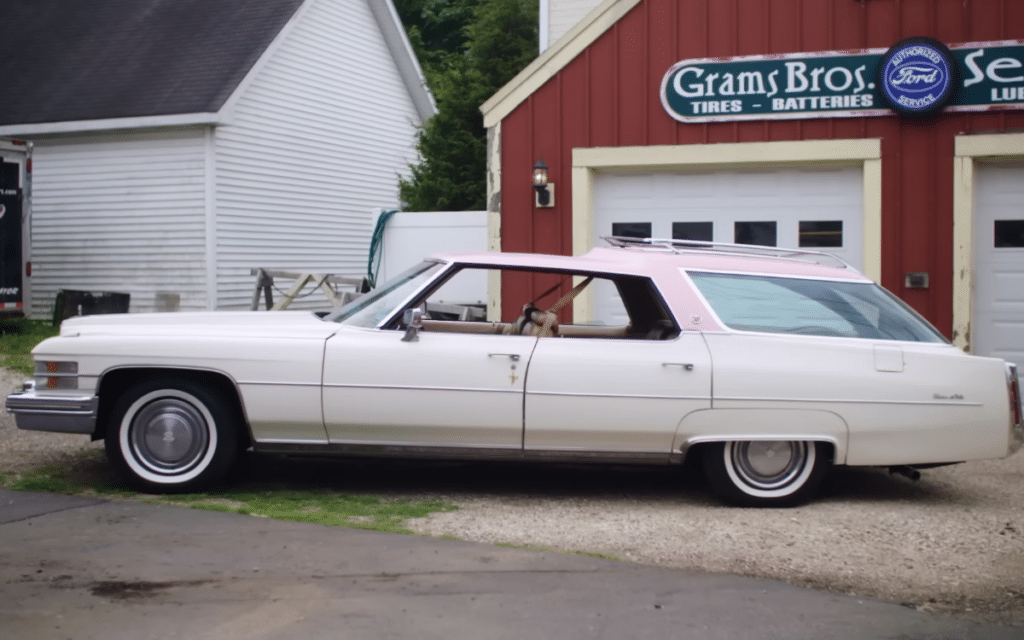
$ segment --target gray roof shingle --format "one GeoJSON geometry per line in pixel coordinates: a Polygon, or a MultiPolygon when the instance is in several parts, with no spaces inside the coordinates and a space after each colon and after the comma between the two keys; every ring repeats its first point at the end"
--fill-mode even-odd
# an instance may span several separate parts
{"type": "Polygon", "coordinates": [[[0,125],[27,124],[211,112],[218,111],[304,0],[2,0],[0,7],[0,125]]]}

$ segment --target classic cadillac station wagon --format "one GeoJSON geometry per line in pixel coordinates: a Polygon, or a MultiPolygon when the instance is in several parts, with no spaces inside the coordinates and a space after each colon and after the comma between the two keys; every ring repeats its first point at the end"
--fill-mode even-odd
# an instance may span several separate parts
{"type": "Polygon", "coordinates": [[[34,350],[36,378],[5,401],[22,429],[81,433],[104,439],[110,463],[133,484],[147,491],[189,491],[222,479],[242,450],[300,454],[672,464],[697,456],[715,492],[732,504],[785,507],[812,497],[830,465],[880,465],[913,474],[917,468],[1011,455],[1024,443],[1017,369],[1003,360],[966,355],[898,299],[831,255],[792,250],[689,242],[610,238],[611,245],[576,257],[493,253],[435,256],[335,312],[233,312],[114,315],[74,318],[34,350]],[[542,294],[515,310],[499,310],[500,288],[528,278],[542,294]]]}

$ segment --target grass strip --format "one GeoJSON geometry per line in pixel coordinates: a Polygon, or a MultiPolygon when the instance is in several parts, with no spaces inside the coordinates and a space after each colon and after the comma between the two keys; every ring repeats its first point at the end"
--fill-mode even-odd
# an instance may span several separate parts
{"type": "Polygon", "coordinates": [[[57,335],[59,329],[44,321],[21,318],[11,318],[9,319],[0,319],[0,367],[6,368],[26,376],[32,376],[34,372],[34,365],[30,352],[38,343],[47,338],[57,335]]]}
{"type": "Polygon", "coordinates": [[[209,492],[158,496],[139,493],[126,488],[111,476],[82,478],[81,467],[102,465],[102,452],[87,452],[73,464],[65,466],[47,465],[24,473],[0,472],[0,486],[16,490],[94,497],[113,497],[157,504],[166,504],[288,521],[311,523],[397,533],[412,533],[405,525],[408,520],[457,509],[455,505],[439,500],[418,501],[387,499],[372,495],[350,494],[322,488],[305,488],[286,485],[252,488],[241,487],[209,492]]]}

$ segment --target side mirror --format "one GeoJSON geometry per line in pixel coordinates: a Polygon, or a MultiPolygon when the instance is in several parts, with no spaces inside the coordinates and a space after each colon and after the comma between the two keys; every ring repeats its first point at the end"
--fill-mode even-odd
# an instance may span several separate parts
{"type": "Polygon", "coordinates": [[[402,341],[407,342],[411,342],[418,341],[418,332],[423,328],[423,322],[424,310],[422,307],[406,309],[403,313],[403,323],[406,328],[402,341]]]}

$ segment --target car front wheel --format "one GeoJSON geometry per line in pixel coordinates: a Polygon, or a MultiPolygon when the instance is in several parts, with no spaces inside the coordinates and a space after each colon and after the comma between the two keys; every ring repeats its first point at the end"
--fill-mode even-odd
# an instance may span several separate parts
{"type": "Polygon", "coordinates": [[[107,456],[112,464],[133,486],[144,491],[160,493],[191,491],[210,485],[225,476],[234,461],[237,450],[236,412],[211,389],[183,379],[170,378],[149,380],[136,385],[123,394],[115,404],[105,440],[107,456]]]}
{"type": "Polygon", "coordinates": [[[714,491],[726,501],[739,506],[758,507],[788,507],[804,503],[817,492],[829,465],[828,444],[804,441],[732,441],[706,445],[703,454],[705,472],[714,491]]]}

